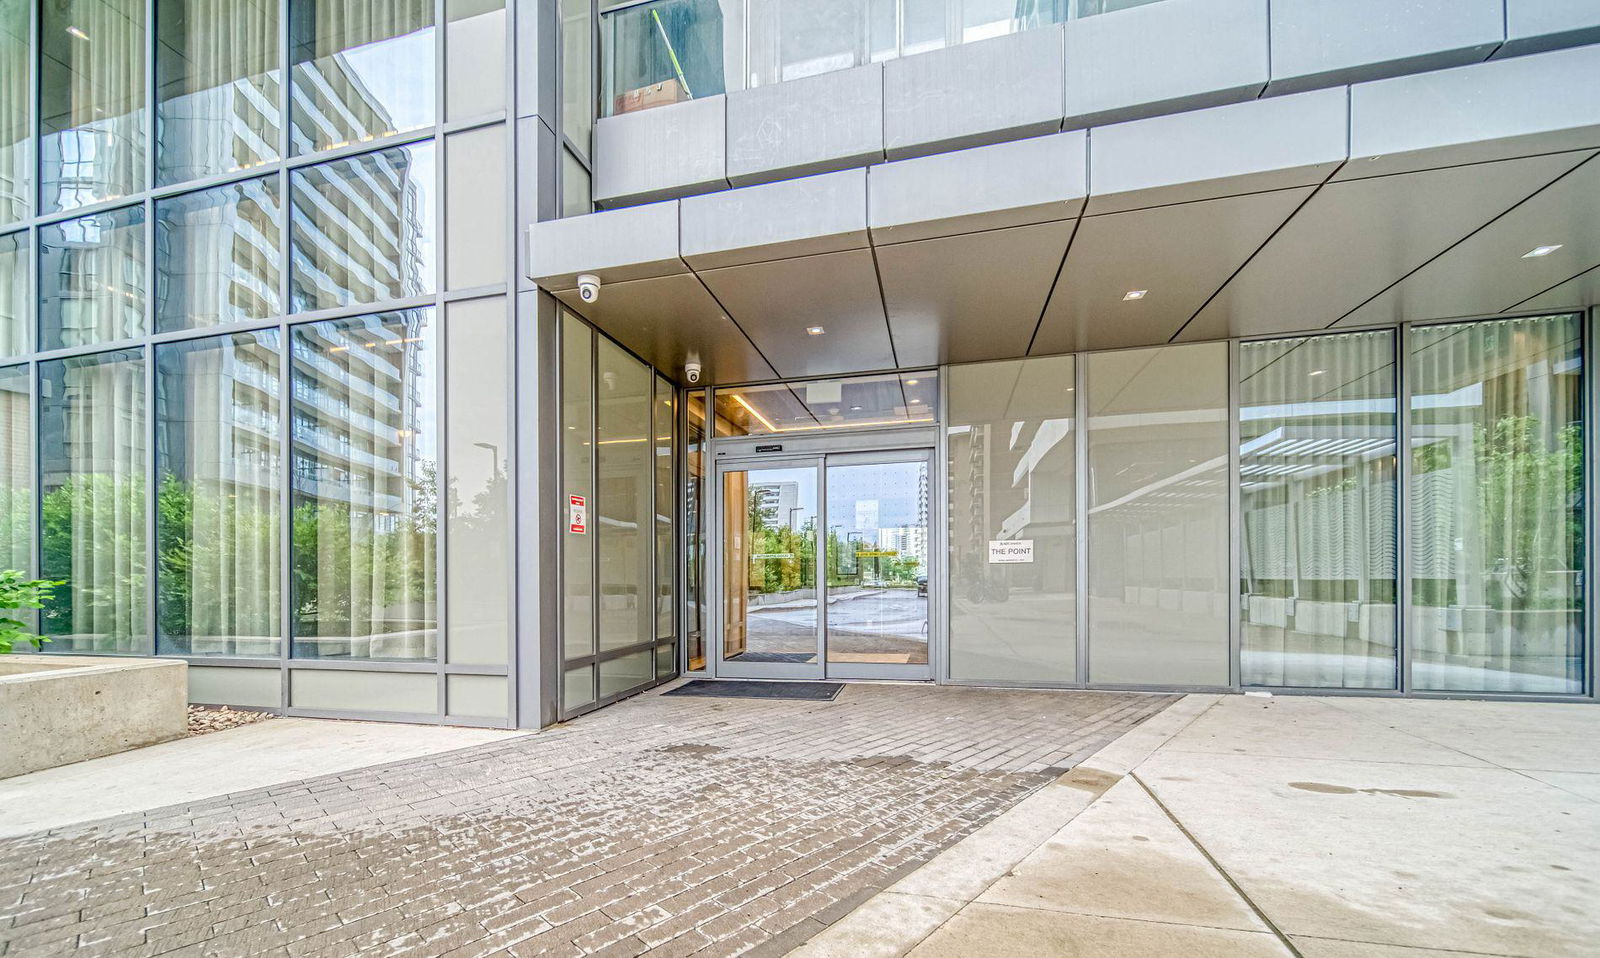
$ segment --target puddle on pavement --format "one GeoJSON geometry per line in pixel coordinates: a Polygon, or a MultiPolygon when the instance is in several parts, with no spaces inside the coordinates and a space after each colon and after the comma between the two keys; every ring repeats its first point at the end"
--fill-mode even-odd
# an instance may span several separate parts
{"type": "Polygon", "coordinates": [[[1327,783],[1303,782],[1288,782],[1290,788],[1321,794],[1335,794],[1339,795],[1360,794],[1383,795],[1406,798],[1423,798],[1446,799],[1453,798],[1453,794],[1424,790],[1411,789],[1357,788],[1327,783]]]}

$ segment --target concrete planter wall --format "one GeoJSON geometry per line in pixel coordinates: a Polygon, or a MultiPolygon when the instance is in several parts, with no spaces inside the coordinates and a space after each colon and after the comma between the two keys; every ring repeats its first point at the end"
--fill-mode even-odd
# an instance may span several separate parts
{"type": "Polygon", "coordinates": [[[187,665],[185,661],[72,656],[10,655],[0,657],[0,728],[6,729],[0,753],[0,779],[179,738],[186,731],[187,665]]]}

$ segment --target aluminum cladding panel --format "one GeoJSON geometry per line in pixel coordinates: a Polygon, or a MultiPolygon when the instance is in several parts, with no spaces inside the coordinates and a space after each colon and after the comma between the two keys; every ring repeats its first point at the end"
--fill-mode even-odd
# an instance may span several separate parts
{"type": "Polygon", "coordinates": [[[888,61],[885,65],[885,146],[890,159],[917,155],[1059,130],[1063,114],[1063,31],[1057,25],[888,61]]]}
{"type": "Polygon", "coordinates": [[[883,68],[879,63],[728,94],[727,108],[728,178],[736,186],[863,165],[884,159],[883,68]]]}
{"type": "Polygon", "coordinates": [[[1488,57],[1504,39],[1504,0],[1273,0],[1271,7],[1272,76],[1269,93],[1284,93],[1337,83],[1347,83],[1480,61],[1488,57]]]}
{"type": "Polygon", "coordinates": [[[671,198],[726,187],[726,95],[718,95],[598,120],[595,130],[593,191],[596,203],[609,206],[671,198]]]}
{"type": "Polygon", "coordinates": [[[1507,40],[1495,57],[1521,55],[1564,46],[1600,42],[1600,4],[1593,0],[1506,0],[1507,40]]]}
{"type": "Polygon", "coordinates": [[[1065,28],[1065,125],[1076,128],[1251,99],[1260,94],[1269,76],[1267,0],[1168,0],[1068,22],[1065,28]]]}

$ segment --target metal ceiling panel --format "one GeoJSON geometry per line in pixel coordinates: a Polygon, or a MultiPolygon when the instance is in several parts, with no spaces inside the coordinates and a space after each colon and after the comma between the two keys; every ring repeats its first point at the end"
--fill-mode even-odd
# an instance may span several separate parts
{"type": "Polygon", "coordinates": [[[871,252],[864,249],[704,271],[699,276],[784,378],[819,376],[896,367],[871,252]],[[812,336],[807,328],[820,325],[826,332],[812,336]]]}
{"type": "Polygon", "coordinates": [[[679,257],[679,203],[675,200],[643,206],[534,223],[528,276],[546,290],[575,289],[577,274],[594,272],[605,282],[620,282],[687,272],[688,268],[679,257]]]}
{"type": "Polygon", "coordinates": [[[1083,218],[1030,352],[1035,355],[1167,343],[1217,289],[1246,261],[1312,192],[1312,186],[1083,218]],[[1143,298],[1125,300],[1130,292],[1143,290],[1143,298]]]}
{"type": "Polygon", "coordinates": [[[1373,295],[1590,157],[1591,153],[1577,152],[1330,183],[1321,188],[1247,265],[1213,298],[1178,337],[1187,341],[1326,328],[1373,295]]]}
{"type": "Polygon", "coordinates": [[[1518,304],[1512,308],[1520,311],[1546,310],[1555,311],[1600,305],[1600,264],[1577,276],[1518,304]]]}
{"type": "Polygon", "coordinates": [[[697,277],[686,274],[606,285],[596,303],[582,303],[574,289],[554,293],[567,306],[678,382],[683,382],[683,365],[691,354],[697,354],[703,366],[702,384],[730,383],[776,378],[776,373],[740,329],[725,315],[697,277]]]}
{"type": "Polygon", "coordinates": [[[1501,312],[1575,276],[1600,261],[1600,159],[1589,160],[1340,321],[1341,326],[1483,315],[1501,312]],[[1560,245],[1558,249],[1540,257],[1526,255],[1537,248],[1560,245]]]}
{"type": "Polygon", "coordinates": [[[877,256],[896,354],[903,366],[1019,357],[1025,355],[1072,233],[1073,220],[878,247],[877,256]]]}
{"type": "Polygon", "coordinates": [[[1337,88],[1132,121],[1094,129],[1090,133],[1090,194],[1085,213],[1093,215],[1242,194],[1320,184],[1347,158],[1349,109],[1346,90],[1337,88]]]}

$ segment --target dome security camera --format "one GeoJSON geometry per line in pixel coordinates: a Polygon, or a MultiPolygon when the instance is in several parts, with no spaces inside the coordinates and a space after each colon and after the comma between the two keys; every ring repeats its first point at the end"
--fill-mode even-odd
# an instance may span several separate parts
{"type": "Polygon", "coordinates": [[[582,274],[577,277],[578,290],[580,298],[584,303],[592,304],[598,300],[601,284],[599,277],[592,274],[582,274]]]}
{"type": "Polygon", "coordinates": [[[700,379],[702,371],[701,364],[697,361],[690,361],[685,364],[684,370],[687,381],[690,385],[694,385],[698,383],[700,379]]]}

